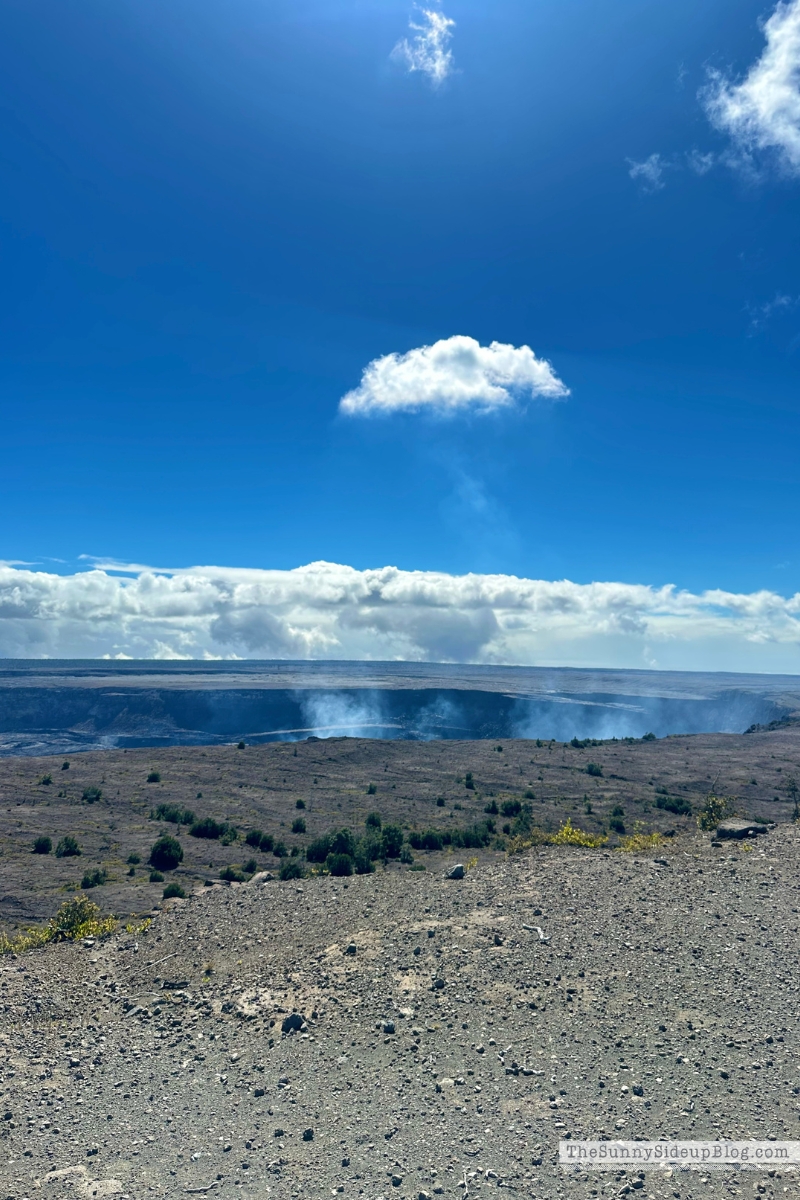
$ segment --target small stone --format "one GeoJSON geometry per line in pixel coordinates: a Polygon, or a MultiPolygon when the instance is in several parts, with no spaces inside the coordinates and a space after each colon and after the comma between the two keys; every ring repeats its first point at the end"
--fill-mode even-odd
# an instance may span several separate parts
{"type": "Polygon", "coordinates": [[[395,1034],[395,1022],[389,1019],[385,1019],[381,1024],[382,1031],[386,1034],[395,1034]]]}
{"type": "Polygon", "coordinates": [[[434,990],[441,990],[445,988],[445,980],[439,977],[433,979],[432,988],[434,990]]]}
{"type": "Polygon", "coordinates": [[[644,1093],[643,1085],[633,1085],[632,1090],[633,1095],[638,1097],[642,1097],[644,1093]]]}
{"type": "Polygon", "coordinates": [[[292,1013],[283,1020],[281,1028],[283,1033],[285,1034],[301,1030],[304,1024],[304,1019],[299,1013],[292,1013]]]}
{"type": "Polygon", "coordinates": [[[304,1130],[302,1136],[304,1141],[309,1142],[314,1139],[314,1131],[312,1128],[308,1128],[304,1130]]]}
{"type": "Polygon", "coordinates": [[[403,1176],[397,1174],[393,1174],[391,1178],[392,1186],[397,1187],[401,1186],[403,1182],[403,1176]]]}
{"type": "Polygon", "coordinates": [[[350,1165],[350,1157],[346,1157],[342,1159],[341,1164],[344,1169],[350,1165]]]}
{"type": "Polygon", "coordinates": [[[278,1138],[285,1136],[285,1132],[282,1128],[278,1127],[274,1129],[274,1137],[278,1138]]]}
{"type": "Polygon", "coordinates": [[[494,934],[494,946],[501,946],[504,944],[502,939],[498,934],[494,934]]]}
{"type": "Polygon", "coordinates": [[[447,873],[446,878],[449,880],[460,880],[464,878],[465,872],[464,865],[459,863],[453,866],[451,870],[447,873]]]}
{"type": "Polygon", "coordinates": [[[357,947],[355,943],[351,941],[347,946],[343,952],[347,955],[356,955],[357,951],[357,947]]]}
{"type": "Polygon", "coordinates": [[[265,1095],[265,1090],[262,1086],[254,1090],[254,1094],[257,1099],[265,1095]]]}

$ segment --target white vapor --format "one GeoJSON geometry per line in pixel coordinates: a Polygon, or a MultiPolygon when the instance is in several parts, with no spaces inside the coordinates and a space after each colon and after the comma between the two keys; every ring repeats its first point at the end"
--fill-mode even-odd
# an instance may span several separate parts
{"type": "Polygon", "coordinates": [[[747,163],[757,151],[773,152],[789,174],[800,174],[800,0],[789,0],[778,5],[764,25],[766,48],[741,82],[734,83],[718,73],[713,74],[710,83],[701,95],[711,122],[721,131],[729,134],[739,154],[747,163]]]}
{"type": "Polygon", "coordinates": [[[359,387],[347,393],[340,402],[340,411],[350,416],[428,411],[448,415],[467,408],[485,412],[513,406],[519,396],[563,397],[570,393],[547,361],[537,358],[529,346],[516,347],[495,342],[484,348],[472,337],[454,336],[403,354],[392,353],[374,360],[364,369],[359,387]]]}
{"type": "Polygon", "coordinates": [[[410,21],[409,26],[416,36],[411,39],[403,39],[394,47],[392,58],[404,62],[410,72],[420,71],[428,76],[434,86],[440,85],[453,70],[453,56],[449,46],[455,21],[434,10],[422,9],[421,12],[424,23],[420,24],[410,21]]]}
{"type": "Polygon", "coordinates": [[[696,594],[674,588],[606,582],[583,585],[487,574],[452,575],[387,567],[361,571],[342,565],[319,562],[287,571],[204,567],[165,573],[148,569],[125,579],[98,568],[67,576],[0,565],[0,657],[262,658],[438,661],[579,666],[639,667],[656,665],[664,669],[800,672],[800,593],[788,599],[770,591],[740,594],[714,590],[696,594]]]}
{"type": "Polygon", "coordinates": [[[646,160],[639,162],[629,159],[629,177],[635,181],[639,182],[645,192],[652,193],[663,188],[664,184],[662,176],[667,165],[659,153],[653,153],[646,160]]]}

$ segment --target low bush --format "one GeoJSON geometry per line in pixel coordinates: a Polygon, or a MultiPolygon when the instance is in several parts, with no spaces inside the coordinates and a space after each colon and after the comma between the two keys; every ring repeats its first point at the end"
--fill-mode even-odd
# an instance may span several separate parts
{"type": "Polygon", "coordinates": [[[248,832],[245,838],[245,844],[254,848],[260,848],[263,836],[264,836],[261,830],[254,829],[248,832]]]}
{"type": "Polygon", "coordinates": [[[648,732],[642,736],[641,741],[648,742],[657,740],[656,735],[652,732],[648,732]]]}
{"type": "Polygon", "coordinates": [[[41,835],[34,840],[33,847],[33,853],[45,855],[50,854],[52,850],[52,841],[50,837],[45,835],[41,835]]]}
{"type": "Polygon", "coordinates": [[[400,858],[400,862],[406,865],[411,865],[414,861],[413,854],[411,853],[411,849],[408,845],[404,845],[401,851],[400,858]]]}
{"type": "Polygon", "coordinates": [[[161,871],[175,869],[183,859],[183,850],[179,841],[170,835],[164,834],[154,843],[149,856],[149,862],[152,867],[161,871]]]}
{"type": "Polygon", "coordinates": [[[161,783],[161,776],[159,771],[154,770],[149,772],[147,776],[147,783],[161,783]]]}
{"type": "Polygon", "coordinates": [[[282,862],[279,872],[279,879],[283,881],[302,879],[305,875],[305,871],[299,858],[291,859],[290,857],[282,862]]]}
{"type": "Polygon", "coordinates": [[[624,809],[620,805],[616,805],[612,808],[610,816],[615,817],[619,817],[624,816],[624,809]]]}
{"type": "Polygon", "coordinates": [[[612,816],[609,821],[609,828],[614,832],[620,835],[624,835],[626,831],[624,820],[618,816],[612,816]]]}
{"type": "Polygon", "coordinates": [[[45,774],[38,781],[39,785],[48,786],[52,784],[52,776],[49,774],[45,774]]]}
{"type": "Polygon", "coordinates": [[[429,829],[420,831],[412,831],[408,836],[408,842],[413,849],[418,850],[441,851],[444,846],[444,838],[442,833],[434,829],[429,829]]]}
{"type": "Polygon", "coordinates": [[[30,929],[12,937],[0,934],[0,953],[19,953],[54,942],[91,937],[98,938],[107,936],[113,932],[118,923],[114,916],[103,917],[100,908],[85,896],[63,902],[55,916],[43,927],[30,929]]]}
{"type": "Polygon", "coordinates": [[[127,863],[133,865],[138,865],[141,861],[140,856],[135,853],[131,853],[127,859],[127,863]]]}
{"type": "Polygon", "coordinates": [[[182,808],[181,806],[167,803],[162,803],[152,810],[150,815],[150,819],[169,822],[174,824],[191,825],[196,821],[195,814],[192,810],[182,808]]]}
{"type": "Polygon", "coordinates": [[[497,815],[499,814],[499,808],[495,799],[492,799],[484,808],[484,812],[488,814],[497,815]]]}
{"type": "Polygon", "coordinates": [[[532,789],[528,788],[524,793],[525,799],[530,800],[535,800],[535,793],[532,789]]]}
{"type": "Polygon", "coordinates": [[[332,853],[327,856],[325,863],[326,870],[332,875],[341,877],[352,876],[354,872],[354,861],[352,855],[345,853],[332,853]]]}
{"type": "Polygon", "coordinates": [[[388,858],[396,858],[400,855],[403,843],[403,833],[401,827],[391,824],[383,826],[381,837],[381,845],[383,857],[388,858]]]}
{"type": "Polygon", "coordinates": [[[474,790],[475,786],[472,772],[467,772],[465,778],[464,784],[467,789],[474,790]]]}
{"type": "Polygon", "coordinates": [[[377,791],[377,786],[371,782],[368,786],[366,794],[371,795],[375,795],[377,791]]]}
{"type": "Polygon", "coordinates": [[[167,884],[163,890],[162,899],[179,898],[186,898],[186,893],[183,887],[178,883],[173,881],[167,884]]]}
{"type": "Polygon", "coordinates": [[[365,820],[365,826],[369,829],[381,830],[382,826],[382,818],[380,813],[376,811],[372,811],[367,816],[365,820]]]}
{"type": "Polygon", "coordinates": [[[219,874],[219,878],[225,881],[232,882],[245,882],[246,876],[241,868],[233,865],[229,865],[222,869],[219,874]]]}
{"type": "Polygon", "coordinates": [[[64,761],[62,764],[61,771],[70,769],[70,765],[69,761],[64,761]]]}
{"type": "Polygon", "coordinates": [[[88,890],[105,884],[108,878],[107,873],[103,868],[97,868],[85,873],[81,881],[81,889],[88,890]]]}
{"type": "Polygon", "coordinates": [[[213,840],[220,840],[228,830],[228,825],[223,822],[218,822],[209,816],[193,822],[190,826],[189,830],[189,834],[195,838],[213,840]]]}
{"type": "Polygon", "coordinates": [[[426,871],[426,866],[421,863],[414,863],[410,866],[409,870],[415,872],[426,871]]]}
{"type": "Polygon", "coordinates": [[[237,744],[237,749],[242,750],[246,747],[246,743],[242,740],[240,740],[237,744]]]}
{"type": "Polygon", "coordinates": [[[445,801],[444,797],[439,796],[436,800],[436,807],[445,807],[445,801]]]}
{"type": "Polygon", "coordinates": [[[591,834],[572,825],[569,817],[556,834],[550,835],[546,840],[553,845],[573,846],[583,848],[599,848],[607,843],[607,837],[599,834],[591,834]]]}
{"type": "Polygon", "coordinates": [[[238,840],[238,832],[235,827],[228,825],[220,839],[222,845],[227,846],[232,844],[238,840]]]}
{"type": "Polygon", "coordinates": [[[295,804],[296,809],[302,810],[306,808],[306,802],[302,799],[298,799],[295,804]]]}
{"type": "Polygon", "coordinates": [[[149,882],[154,883],[164,882],[164,875],[160,871],[156,870],[151,870],[149,877],[149,882]]]}
{"type": "Polygon", "coordinates": [[[520,812],[522,808],[521,801],[514,799],[513,799],[503,801],[501,808],[502,815],[506,817],[516,817],[520,812]]]}
{"type": "Polygon", "coordinates": [[[706,831],[712,831],[716,829],[722,820],[733,815],[734,807],[732,798],[708,795],[697,817],[697,824],[700,829],[706,831]]]}
{"type": "Polygon", "coordinates": [[[689,815],[692,811],[692,806],[686,797],[674,797],[659,795],[656,799],[655,804],[656,808],[671,812],[677,815],[689,815]]]}
{"type": "Polygon", "coordinates": [[[61,858],[79,856],[81,855],[81,851],[76,839],[72,835],[67,835],[58,842],[56,849],[56,857],[61,858]]]}
{"type": "Polygon", "coordinates": [[[622,838],[618,849],[624,852],[635,853],[658,848],[664,842],[662,837],[657,831],[650,834],[644,833],[641,822],[637,821],[632,834],[622,838]]]}
{"type": "Polygon", "coordinates": [[[593,762],[587,763],[586,772],[589,776],[602,777],[603,773],[602,766],[593,762]]]}
{"type": "Polygon", "coordinates": [[[302,834],[306,833],[306,822],[302,817],[298,817],[292,822],[291,831],[295,834],[302,834]]]}
{"type": "Polygon", "coordinates": [[[261,836],[260,847],[261,851],[265,853],[273,852],[275,843],[273,835],[266,833],[261,836]]]}
{"type": "Polygon", "coordinates": [[[83,789],[82,798],[86,803],[92,804],[100,800],[102,796],[102,788],[92,785],[83,789]]]}
{"type": "Polygon", "coordinates": [[[275,857],[284,858],[288,856],[288,850],[286,844],[282,841],[276,841],[273,846],[272,852],[275,857]]]}

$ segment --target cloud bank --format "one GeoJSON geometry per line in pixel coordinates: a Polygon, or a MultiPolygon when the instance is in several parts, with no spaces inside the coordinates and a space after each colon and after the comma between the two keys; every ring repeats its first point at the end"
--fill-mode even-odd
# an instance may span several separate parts
{"type": "Polygon", "coordinates": [[[403,354],[394,353],[372,360],[364,370],[359,387],[347,393],[340,402],[340,411],[350,417],[422,411],[450,414],[466,410],[476,410],[484,413],[514,406],[521,398],[541,396],[557,398],[570,394],[547,361],[537,358],[529,346],[516,347],[495,342],[484,348],[472,337],[454,336],[403,354]]]}
{"type": "Polygon", "coordinates": [[[535,580],[502,575],[452,575],[387,567],[361,571],[342,565],[319,562],[287,571],[205,567],[169,572],[142,569],[126,578],[99,568],[67,576],[0,565],[0,655],[10,657],[260,658],[398,660],[581,666],[660,667],[667,669],[800,672],[800,593],[788,599],[769,591],[738,594],[714,590],[696,594],[665,586],[535,580]]]}
{"type": "Polygon", "coordinates": [[[736,84],[719,74],[714,75],[703,96],[709,118],[716,127],[730,136],[741,159],[748,161],[757,152],[775,153],[782,167],[792,175],[800,174],[800,0],[779,3],[764,25],[766,48],[742,81],[736,84]]]}
{"type": "Polygon", "coordinates": [[[408,22],[415,35],[412,39],[403,39],[394,47],[392,58],[405,64],[409,72],[421,72],[429,77],[434,86],[440,85],[453,71],[453,56],[449,46],[455,21],[435,10],[421,9],[422,23],[408,22]]]}

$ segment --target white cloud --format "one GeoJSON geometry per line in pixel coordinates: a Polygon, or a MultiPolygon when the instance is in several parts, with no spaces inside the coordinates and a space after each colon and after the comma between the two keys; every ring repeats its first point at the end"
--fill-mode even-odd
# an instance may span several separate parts
{"type": "Polygon", "coordinates": [[[8,657],[213,658],[225,657],[414,660],[585,666],[642,667],[655,660],[665,669],[800,672],[800,593],[788,599],[770,591],[742,594],[714,590],[696,594],[664,586],[536,580],[503,575],[456,575],[385,568],[360,571],[346,566],[320,562],[287,571],[203,567],[168,573],[146,570],[127,578],[96,569],[69,576],[0,566],[0,655],[8,657]]]}
{"type": "Polygon", "coordinates": [[[781,165],[792,174],[800,174],[800,0],[779,3],[764,25],[766,48],[741,82],[734,83],[716,72],[702,95],[709,118],[718,129],[730,135],[739,154],[747,161],[755,152],[766,151],[776,154],[781,165]]]}
{"type": "Polygon", "coordinates": [[[644,191],[650,193],[660,190],[664,187],[663,174],[668,165],[659,153],[653,153],[646,160],[639,162],[627,158],[630,167],[629,172],[630,178],[640,183],[644,191]]]}
{"type": "Polygon", "coordinates": [[[449,46],[452,36],[451,30],[456,22],[437,10],[420,9],[423,24],[409,21],[409,28],[416,34],[412,39],[403,39],[395,47],[392,53],[392,57],[404,63],[410,72],[420,71],[428,76],[434,86],[440,85],[453,70],[453,56],[449,46]]]}
{"type": "Polygon", "coordinates": [[[403,354],[392,353],[374,360],[365,368],[358,388],[347,393],[340,402],[340,411],[350,416],[428,411],[448,415],[467,408],[487,412],[512,406],[523,396],[563,397],[570,393],[547,361],[537,358],[529,346],[516,347],[495,342],[484,348],[472,337],[454,336],[403,354]]]}
{"type": "Polygon", "coordinates": [[[772,300],[749,310],[751,315],[750,332],[755,333],[761,331],[776,313],[793,311],[800,302],[800,297],[795,297],[778,292],[772,300]]]}

